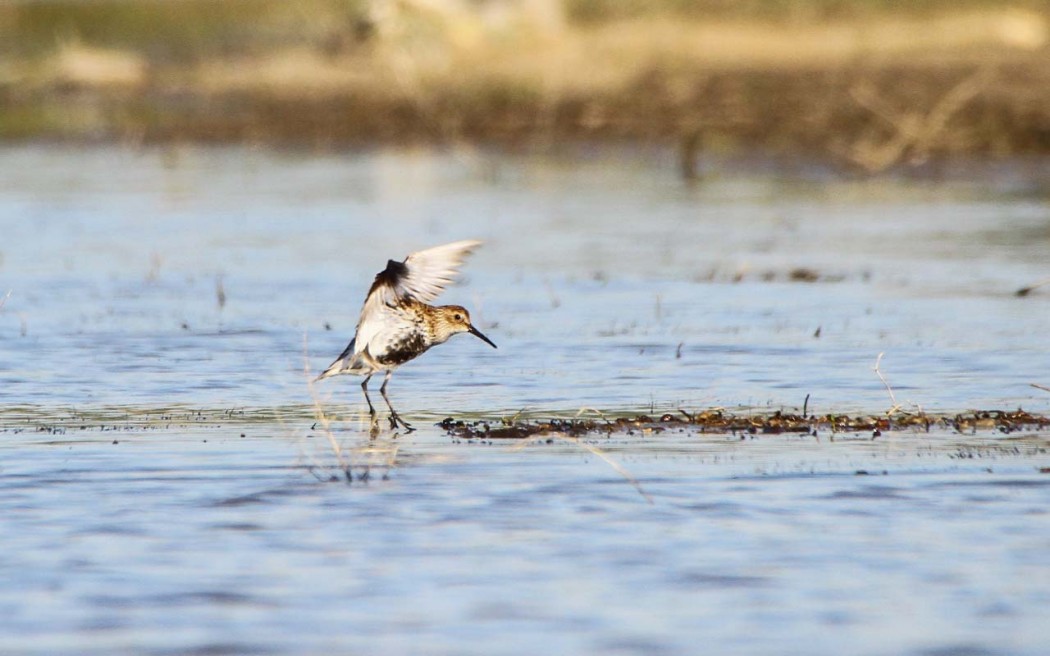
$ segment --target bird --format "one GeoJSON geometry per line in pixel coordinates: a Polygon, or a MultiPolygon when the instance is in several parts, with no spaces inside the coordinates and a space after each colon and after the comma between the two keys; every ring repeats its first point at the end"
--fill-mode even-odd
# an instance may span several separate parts
{"type": "Polygon", "coordinates": [[[378,416],[368,394],[368,383],[373,375],[382,371],[385,375],[380,391],[390,411],[389,423],[393,431],[400,425],[408,432],[415,430],[399,416],[387,396],[386,389],[392,375],[397,368],[458,333],[470,333],[496,349],[495,344],[475,327],[466,308],[458,305],[435,306],[427,304],[437,298],[448,284],[452,282],[465,258],[482,244],[479,240],[463,240],[410,253],[403,261],[388,260],[386,268],[377,274],[366,296],[354,336],[341,354],[316,380],[347,374],[366,376],[361,384],[374,429],[378,416]]]}

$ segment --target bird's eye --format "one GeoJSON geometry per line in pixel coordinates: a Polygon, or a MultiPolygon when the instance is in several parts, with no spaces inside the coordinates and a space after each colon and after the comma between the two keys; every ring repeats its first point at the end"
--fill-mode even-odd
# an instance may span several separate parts
{"type": "Polygon", "coordinates": [[[462,319],[462,315],[458,313],[457,313],[453,315],[454,320],[457,321],[461,321],[462,319]]]}

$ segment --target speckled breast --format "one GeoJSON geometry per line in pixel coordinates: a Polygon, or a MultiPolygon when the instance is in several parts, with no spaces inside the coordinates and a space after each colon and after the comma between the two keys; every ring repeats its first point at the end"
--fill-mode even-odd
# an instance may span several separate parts
{"type": "Polygon", "coordinates": [[[375,357],[376,361],[385,366],[396,366],[404,363],[418,356],[427,350],[428,346],[422,332],[411,331],[407,333],[402,337],[394,340],[381,356],[375,357]]]}

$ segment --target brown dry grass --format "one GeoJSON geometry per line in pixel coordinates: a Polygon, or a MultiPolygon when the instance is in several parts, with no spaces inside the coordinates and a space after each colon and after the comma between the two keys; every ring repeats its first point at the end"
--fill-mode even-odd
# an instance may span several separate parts
{"type": "Polygon", "coordinates": [[[482,28],[455,30],[447,27],[430,34],[399,33],[365,48],[332,55],[301,45],[256,56],[210,60],[191,70],[179,70],[173,77],[205,92],[246,91],[287,94],[390,90],[412,93],[468,88],[473,84],[493,83],[557,94],[597,94],[618,92],[652,69],[689,77],[704,71],[735,71],[753,69],[768,71],[836,68],[864,61],[901,62],[916,57],[941,60],[1039,51],[1048,44],[1048,21],[1036,12],[1009,9],[976,11],[931,18],[886,18],[866,22],[847,21],[786,27],[780,24],[733,21],[686,22],[660,18],[638,19],[547,33],[534,31],[485,33],[482,28]]]}
{"type": "Polygon", "coordinates": [[[365,38],[335,37],[193,59],[150,58],[137,51],[94,47],[73,39],[47,57],[7,64],[0,76],[0,136],[272,142],[332,147],[362,141],[484,140],[549,142],[567,138],[627,138],[680,143],[690,158],[699,150],[757,147],[822,155],[868,172],[960,153],[1001,155],[1050,151],[1050,31],[1047,15],[1033,10],[994,7],[912,17],[889,15],[812,23],[734,19],[680,20],[657,14],[587,25],[543,20],[492,23],[470,13],[445,14],[416,1],[365,38]]]}

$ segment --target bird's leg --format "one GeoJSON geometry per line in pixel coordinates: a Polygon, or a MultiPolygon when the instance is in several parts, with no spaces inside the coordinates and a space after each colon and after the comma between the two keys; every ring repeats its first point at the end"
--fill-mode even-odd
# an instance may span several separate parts
{"type": "Polygon", "coordinates": [[[376,412],[370,400],[367,386],[372,374],[369,374],[364,380],[361,385],[361,387],[368,405],[371,418],[373,425],[376,421],[376,412]]]}
{"type": "Polygon", "coordinates": [[[406,429],[407,432],[412,432],[414,429],[398,415],[387,397],[386,390],[387,385],[392,375],[392,371],[388,370],[385,375],[384,381],[381,387],[381,393],[388,406],[391,413],[390,419],[391,429],[396,430],[399,424],[406,429]]]}

